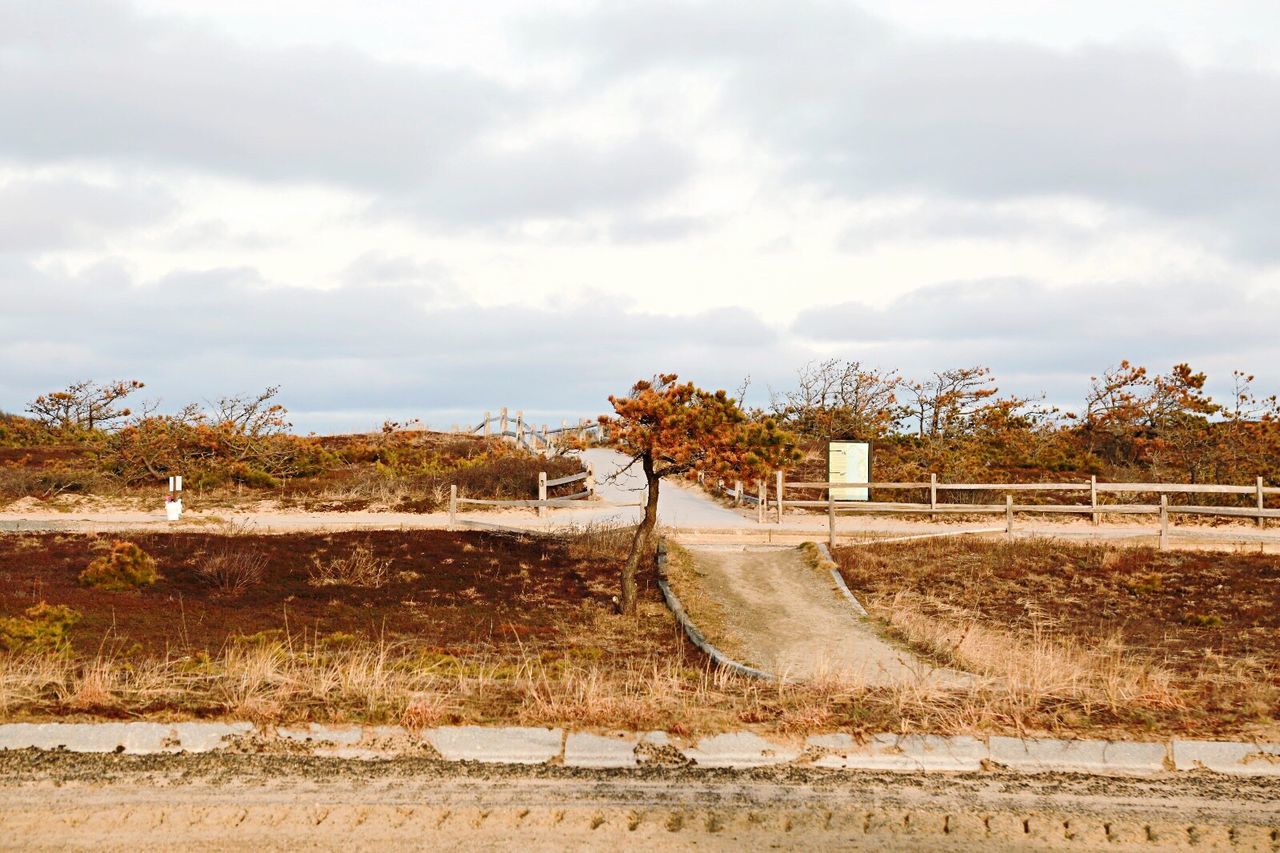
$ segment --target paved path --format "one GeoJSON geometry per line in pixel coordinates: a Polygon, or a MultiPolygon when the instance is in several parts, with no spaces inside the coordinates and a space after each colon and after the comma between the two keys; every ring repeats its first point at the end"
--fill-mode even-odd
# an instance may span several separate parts
{"type": "MultiPolygon", "coordinates": [[[[674,480],[664,480],[659,489],[659,524],[670,527],[701,527],[721,529],[746,529],[755,525],[754,521],[711,500],[696,489],[674,480]]],[[[584,450],[580,455],[594,470],[597,483],[597,494],[607,503],[618,504],[644,502],[646,495],[644,476],[639,464],[628,467],[629,457],[604,447],[584,450]]],[[[640,507],[597,507],[579,510],[561,510],[552,514],[552,521],[563,524],[594,520],[617,520],[633,523],[639,520],[642,511],[640,507]]]]}
{"type": "Polygon", "coordinates": [[[846,601],[838,595],[829,577],[811,567],[797,548],[694,546],[688,548],[707,589],[722,605],[727,630],[746,662],[782,677],[804,679],[829,677],[850,682],[876,685],[931,684],[938,686],[962,686],[971,682],[968,675],[930,666],[913,655],[884,642],[867,621],[856,616],[846,601]]]}

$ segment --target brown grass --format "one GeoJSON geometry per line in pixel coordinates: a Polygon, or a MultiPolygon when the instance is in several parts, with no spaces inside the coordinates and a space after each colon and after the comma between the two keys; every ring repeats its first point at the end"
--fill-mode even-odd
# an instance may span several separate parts
{"type": "MultiPolygon", "coordinates": [[[[131,718],[240,718],[275,723],[362,721],[421,727],[448,724],[514,724],[705,733],[746,727],[774,734],[799,735],[820,731],[1045,734],[1069,737],[1238,736],[1276,738],[1274,672],[1265,661],[1245,656],[1204,658],[1193,683],[1158,659],[1136,654],[1122,633],[1100,633],[1094,638],[1068,636],[1043,612],[1004,624],[945,598],[947,587],[935,574],[932,597],[909,589],[863,597],[892,634],[922,654],[980,676],[971,688],[945,689],[922,680],[889,689],[829,680],[785,685],[739,677],[715,669],[684,641],[647,579],[636,619],[613,616],[601,591],[559,599],[539,640],[513,615],[494,635],[443,646],[405,632],[388,639],[309,628],[301,636],[295,620],[249,637],[237,636],[207,653],[187,644],[144,655],[123,640],[80,655],[22,652],[0,654],[0,716],[8,720],[88,717],[131,718]]],[[[560,572],[586,572],[588,563],[547,573],[537,567],[560,565],[576,549],[581,559],[616,559],[629,545],[629,528],[580,528],[560,549],[476,537],[451,544],[450,569],[471,559],[478,577],[503,553],[495,580],[534,576],[540,591],[560,572]]],[[[713,629],[717,615],[675,550],[670,569],[683,599],[703,629],[713,629]]],[[[459,627],[483,613],[452,594],[434,617],[456,612],[459,627]]],[[[523,594],[513,600],[521,608],[550,612],[544,599],[523,594]]],[[[1157,594],[1149,578],[1139,583],[1144,597],[1157,594]]],[[[607,565],[593,584],[613,581],[607,565]]],[[[882,583],[914,576],[903,568],[882,583]]],[[[1108,557],[1109,568],[1127,567],[1122,558],[1108,557]]],[[[1166,569],[1162,589],[1179,583],[1166,569]]],[[[237,609],[259,592],[255,590],[236,602],[237,609]]],[[[443,551],[433,552],[433,562],[444,565],[443,551]]],[[[347,539],[341,555],[360,541],[347,539]]],[[[1150,569],[1134,565],[1134,578],[1150,569]]]]}
{"type": "Polygon", "coordinates": [[[1273,594],[1266,579],[1280,561],[1255,555],[1192,554],[1038,541],[1016,542],[922,540],[918,542],[842,548],[835,552],[846,579],[872,615],[894,637],[928,659],[984,676],[1018,724],[1030,723],[1052,708],[1056,726],[1090,726],[1101,720],[1128,720],[1130,726],[1203,728],[1274,737],[1280,730],[1280,664],[1273,594]],[[1216,625],[1184,617],[1186,607],[1212,610],[1213,618],[1232,621],[1229,637],[1216,625]]]}
{"type": "Polygon", "coordinates": [[[316,586],[342,585],[377,589],[386,585],[392,577],[391,560],[377,557],[366,544],[357,544],[347,554],[324,559],[314,556],[308,582],[316,586]]]}
{"type": "Polygon", "coordinates": [[[228,546],[212,554],[196,567],[196,574],[221,594],[231,597],[237,596],[262,582],[266,574],[267,558],[263,555],[244,548],[228,546]]]}

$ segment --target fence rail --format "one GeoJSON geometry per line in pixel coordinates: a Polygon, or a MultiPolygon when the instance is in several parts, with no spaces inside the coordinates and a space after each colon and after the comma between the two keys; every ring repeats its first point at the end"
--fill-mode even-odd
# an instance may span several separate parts
{"type": "Polygon", "coordinates": [[[455,432],[460,431],[468,434],[509,439],[515,444],[536,453],[550,454],[562,443],[561,439],[570,436],[583,440],[601,437],[601,427],[597,422],[584,418],[572,425],[567,421],[562,421],[561,426],[554,428],[544,423],[540,428],[526,421],[523,412],[517,410],[513,417],[507,407],[502,407],[496,415],[486,411],[481,421],[474,426],[455,427],[455,432]]]}
{"type": "Polygon", "coordinates": [[[740,480],[731,485],[720,479],[718,489],[734,499],[735,504],[755,503],[761,524],[770,513],[778,525],[783,523],[786,509],[826,509],[831,542],[835,537],[835,517],[839,514],[893,514],[958,515],[1005,514],[1007,531],[1012,532],[1014,513],[1089,515],[1096,526],[1104,514],[1154,515],[1160,518],[1161,546],[1167,545],[1170,516],[1207,516],[1253,519],[1259,528],[1265,528],[1268,519],[1280,519],[1280,509],[1266,507],[1266,497],[1280,495],[1280,486],[1267,486],[1260,476],[1253,485],[1162,483],[1120,483],[1098,482],[1095,476],[1086,482],[1022,483],[945,483],[932,474],[928,481],[902,482],[788,482],[782,472],[774,472],[772,495],[768,479],[756,481],[756,497],[749,494],[740,480]],[[835,498],[837,491],[853,489],[888,491],[928,490],[926,501],[854,501],[835,498]],[[1254,506],[1170,505],[1169,495],[1236,495],[1254,498],[1254,506]],[[1051,493],[1076,492],[1086,496],[1087,503],[1014,503],[1014,493],[1051,493]],[[939,492],[1003,492],[1004,503],[959,503],[938,501],[939,492]],[[1105,503],[1098,500],[1102,494],[1157,494],[1159,503],[1105,503]],[[825,490],[825,499],[787,498],[787,490],[825,490]]]}
{"type": "Polygon", "coordinates": [[[540,517],[544,516],[547,508],[562,507],[572,507],[595,495],[595,476],[593,468],[589,463],[585,472],[548,480],[545,472],[539,472],[536,484],[538,497],[534,499],[491,499],[469,498],[460,496],[456,484],[450,486],[449,511],[449,523],[451,528],[455,525],[460,507],[468,505],[475,506],[508,507],[530,507],[536,509],[540,517]],[[581,491],[572,494],[554,498],[548,496],[548,489],[580,482],[585,486],[581,491]]]}

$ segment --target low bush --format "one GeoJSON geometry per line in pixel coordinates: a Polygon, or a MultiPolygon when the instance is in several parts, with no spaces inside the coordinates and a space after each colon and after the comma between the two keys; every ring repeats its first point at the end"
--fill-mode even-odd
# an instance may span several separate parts
{"type": "Polygon", "coordinates": [[[196,573],[199,578],[222,594],[231,597],[239,595],[248,589],[261,583],[265,576],[267,559],[264,555],[240,548],[226,548],[211,555],[197,567],[196,573]]]}
{"type": "Polygon", "coordinates": [[[118,541],[113,544],[109,553],[92,561],[79,577],[81,584],[112,592],[130,591],[153,585],[160,577],[157,571],[155,560],[137,545],[126,541],[118,541]]]}
{"type": "Polygon", "coordinates": [[[80,618],[80,613],[64,605],[50,605],[44,602],[27,609],[22,617],[0,617],[0,649],[10,653],[26,653],[33,654],[62,653],[70,649],[69,630],[80,618]]]}
{"type": "Polygon", "coordinates": [[[365,545],[356,545],[348,555],[323,560],[318,556],[313,558],[313,564],[309,574],[309,582],[316,586],[344,585],[361,587],[378,588],[386,585],[392,577],[391,560],[374,557],[371,549],[365,545]]]}

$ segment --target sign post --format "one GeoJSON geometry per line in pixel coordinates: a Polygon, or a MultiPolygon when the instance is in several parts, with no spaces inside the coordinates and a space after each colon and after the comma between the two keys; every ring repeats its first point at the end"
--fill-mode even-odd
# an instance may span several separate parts
{"type": "Polygon", "coordinates": [[[828,442],[828,484],[846,483],[863,485],[847,487],[834,486],[830,487],[830,498],[834,501],[868,501],[870,496],[868,484],[871,480],[871,446],[868,442],[833,440],[828,442]]]}

